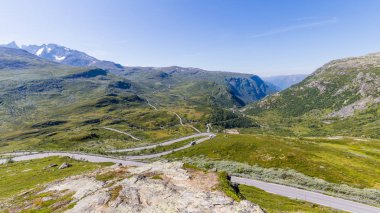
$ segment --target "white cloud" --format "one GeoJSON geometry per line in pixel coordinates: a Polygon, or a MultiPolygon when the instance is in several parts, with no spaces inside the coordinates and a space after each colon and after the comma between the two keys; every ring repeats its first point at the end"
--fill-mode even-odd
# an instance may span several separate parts
{"type": "MultiPolygon", "coordinates": [[[[338,20],[336,17],[332,17],[332,18],[316,21],[304,23],[297,24],[281,27],[271,30],[266,32],[260,33],[250,36],[252,38],[257,38],[270,36],[284,33],[299,30],[309,28],[320,27],[322,26],[334,24],[338,22],[338,20]]],[[[306,20],[311,20],[315,18],[313,17],[309,17],[307,18],[303,18],[299,19],[299,21],[306,20]]]]}

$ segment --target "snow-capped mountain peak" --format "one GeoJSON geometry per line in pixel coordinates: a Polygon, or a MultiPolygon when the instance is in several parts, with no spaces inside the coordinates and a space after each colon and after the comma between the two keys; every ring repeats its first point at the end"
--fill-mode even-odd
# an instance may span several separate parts
{"type": "Polygon", "coordinates": [[[124,67],[122,65],[114,63],[114,62],[99,60],[93,57],[86,54],[86,53],[55,44],[29,45],[24,45],[18,46],[15,41],[1,46],[10,48],[23,49],[39,57],[52,61],[63,64],[74,66],[78,66],[85,67],[89,66],[98,67],[103,69],[108,70],[115,74],[120,74],[124,71],[124,67]]]}
{"type": "Polygon", "coordinates": [[[43,58],[60,63],[66,64],[74,66],[88,66],[97,62],[99,62],[99,60],[82,52],[65,47],[54,44],[45,44],[41,45],[33,45],[23,46],[21,47],[31,53],[43,58]]]}

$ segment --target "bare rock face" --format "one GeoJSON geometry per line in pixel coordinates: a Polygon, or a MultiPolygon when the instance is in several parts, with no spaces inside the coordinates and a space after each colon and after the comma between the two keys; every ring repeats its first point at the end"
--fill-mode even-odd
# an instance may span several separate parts
{"type": "Polygon", "coordinates": [[[74,192],[73,197],[77,199],[80,199],[100,189],[104,186],[104,183],[100,181],[96,181],[96,180],[92,178],[87,177],[75,178],[77,177],[73,178],[68,178],[65,180],[47,187],[44,192],[55,191],[60,191],[69,190],[74,192]]]}
{"type": "MultiPolygon", "coordinates": [[[[138,167],[119,167],[113,166],[89,174],[70,177],[60,181],[52,183],[46,186],[43,191],[37,192],[37,194],[49,194],[50,197],[59,197],[70,196],[70,199],[62,206],[57,209],[67,212],[116,212],[145,213],[196,212],[214,212],[227,213],[234,212],[248,213],[263,212],[259,206],[248,201],[242,201],[238,202],[227,196],[222,192],[217,190],[218,183],[218,178],[217,173],[183,169],[183,163],[177,162],[170,163],[158,162],[138,167]]],[[[23,207],[13,210],[18,211],[29,208],[31,206],[26,204],[26,208],[23,207]]]]}
{"type": "Polygon", "coordinates": [[[343,107],[339,110],[335,112],[328,114],[327,117],[340,117],[344,118],[347,117],[354,115],[355,112],[358,111],[366,109],[370,104],[375,104],[380,102],[380,97],[376,99],[374,99],[370,96],[359,100],[349,105],[343,107]]]}
{"type": "Polygon", "coordinates": [[[376,67],[380,67],[380,53],[372,53],[374,54],[369,54],[364,56],[356,57],[345,58],[345,59],[334,60],[326,64],[317,70],[316,73],[317,74],[324,72],[327,70],[332,68],[336,70],[340,70],[342,71],[340,74],[344,75],[346,70],[351,69],[361,69],[363,70],[376,67]]]}
{"type": "Polygon", "coordinates": [[[212,173],[207,175],[199,173],[200,174],[191,174],[182,168],[182,163],[177,162],[173,163],[164,163],[158,162],[140,167],[128,169],[130,173],[131,177],[119,181],[113,185],[111,189],[102,189],[78,201],[74,208],[68,211],[69,212],[141,212],[261,212],[259,207],[247,201],[241,202],[235,202],[221,192],[213,190],[217,183],[216,175],[212,173]],[[109,192],[116,189],[120,192],[112,200],[109,192]],[[194,177],[199,175],[204,177],[194,177]]]}

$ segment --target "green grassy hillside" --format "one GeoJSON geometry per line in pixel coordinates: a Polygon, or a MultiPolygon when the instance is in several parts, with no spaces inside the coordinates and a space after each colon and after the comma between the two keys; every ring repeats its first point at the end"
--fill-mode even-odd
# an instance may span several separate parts
{"type": "Polygon", "coordinates": [[[248,200],[252,202],[257,204],[267,212],[270,213],[280,213],[285,212],[289,213],[294,212],[313,212],[317,213],[330,212],[340,212],[340,211],[323,206],[303,201],[299,200],[289,199],[289,198],[269,193],[257,188],[244,185],[239,185],[239,189],[241,194],[248,200]]]}
{"type": "MultiPolygon", "coordinates": [[[[206,131],[206,124],[212,111],[216,108],[232,107],[236,104],[243,104],[266,95],[267,89],[265,84],[255,76],[241,74],[221,72],[211,72],[195,69],[170,68],[148,69],[129,70],[125,77],[115,76],[102,69],[87,67],[72,67],[48,61],[18,49],[0,48],[0,128],[0,152],[6,152],[18,150],[74,150],[103,153],[105,150],[141,146],[195,133],[191,127],[180,125],[179,120],[175,113],[179,114],[185,124],[191,124],[202,131],[206,131]],[[249,87],[244,88],[244,96],[250,96],[252,100],[243,100],[237,96],[237,92],[232,93],[231,89],[225,81],[230,78],[244,78],[251,83],[249,87]],[[142,140],[137,141],[126,135],[104,129],[103,127],[109,127],[129,133],[142,140]],[[247,93],[246,89],[253,90],[257,86],[262,87],[259,94],[247,93]],[[153,106],[147,105],[148,100],[153,106]]],[[[217,122],[224,122],[223,118],[217,122]]],[[[249,118],[244,119],[249,123],[249,118]]]]}
{"type": "Polygon", "coordinates": [[[112,75],[102,69],[69,67],[44,60],[24,51],[6,48],[0,48],[0,62],[2,66],[0,70],[0,137],[0,152],[28,149],[29,150],[76,150],[98,152],[104,150],[137,146],[160,141],[183,135],[195,133],[190,127],[182,127],[174,112],[180,113],[185,122],[204,120],[202,111],[195,110],[193,106],[189,104],[178,109],[166,107],[156,111],[147,105],[146,95],[148,91],[145,87],[124,78],[112,75]],[[143,140],[138,143],[126,135],[103,129],[105,126],[128,132],[143,140]]]}
{"type": "Polygon", "coordinates": [[[151,67],[127,67],[126,70],[125,77],[135,82],[138,82],[144,85],[148,85],[152,92],[170,94],[180,97],[191,102],[195,101],[199,101],[199,94],[201,98],[224,107],[231,107],[234,105],[242,106],[248,103],[259,100],[266,96],[278,91],[273,87],[268,85],[261,79],[257,76],[254,75],[228,72],[210,71],[194,68],[187,68],[172,66],[174,67],[163,67],[159,68],[151,67]]]}
{"type": "Polygon", "coordinates": [[[238,135],[229,135],[221,134],[213,139],[188,149],[171,154],[168,158],[197,157],[205,157],[212,160],[224,160],[245,163],[252,165],[256,165],[265,168],[280,168],[288,170],[291,169],[309,176],[319,178],[333,183],[342,184],[346,184],[361,188],[375,188],[380,189],[380,183],[378,179],[380,175],[380,156],[378,152],[380,148],[380,141],[376,140],[371,140],[365,141],[352,138],[339,138],[335,139],[321,138],[296,138],[246,134],[238,135]]]}
{"type": "Polygon", "coordinates": [[[0,165],[0,201],[21,193],[21,192],[31,190],[39,185],[61,179],[70,176],[80,174],[84,172],[99,169],[105,166],[113,165],[110,163],[92,163],[74,160],[68,157],[50,157],[46,158],[19,162],[9,163],[0,165]],[[58,169],[58,167],[47,168],[51,164],[57,164],[59,167],[63,162],[69,163],[73,166],[65,169],[58,169]]]}
{"type": "Polygon", "coordinates": [[[261,121],[262,125],[269,131],[280,132],[286,132],[286,134],[301,135],[347,135],[380,138],[379,114],[380,102],[380,54],[372,54],[361,57],[350,58],[332,61],[319,69],[300,83],[275,95],[266,98],[259,102],[253,104],[244,111],[250,115],[261,121]]]}
{"type": "Polygon", "coordinates": [[[380,206],[380,184],[379,180],[380,172],[380,156],[378,152],[380,148],[380,141],[358,138],[333,137],[329,138],[323,137],[298,138],[251,134],[231,135],[219,134],[216,138],[197,145],[171,154],[165,157],[172,160],[180,160],[192,165],[207,169],[215,168],[219,171],[225,171],[233,175],[291,186],[324,193],[334,196],[380,206]]]}

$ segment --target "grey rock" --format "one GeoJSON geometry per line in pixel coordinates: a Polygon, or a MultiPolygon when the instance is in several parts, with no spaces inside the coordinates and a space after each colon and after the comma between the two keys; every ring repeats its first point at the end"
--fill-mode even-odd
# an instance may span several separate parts
{"type": "Polygon", "coordinates": [[[50,168],[58,166],[57,164],[50,164],[46,167],[49,168],[50,168]]]}
{"type": "Polygon", "coordinates": [[[209,170],[212,172],[217,172],[217,168],[213,168],[209,170]]]}
{"type": "Polygon", "coordinates": [[[65,162],[57,169],[63,169],[73,166],[71,164],[65,162]]]}
{"type": "Polygon", "coordinates": [[[179,162],[166,163],[162,162],[156,162],[139,167],[132,167],[127,169],[112,167],[104,168],[110,172],[127,172],[128,177],[117,181],[111,186],[95,179],[96,175],[99,171],[89,174],[70,177],[58,182],[50,184],[43,192],[60,192],[65,189],[74,194],[73,198],[76,203],[74,207],[65,212],[129,212],[133,213],[162,212],[236,212],[263,213],[262,209],[257,205],[248,201],[244,201],[238,202],[227,196],[222,192],[214,189],[218,182],[216,173],[203,173],[191,172],[183,169],[183,164],[179,162]],[[159,173],[164,179],[152,179],[150,175],[159,173]]]}

